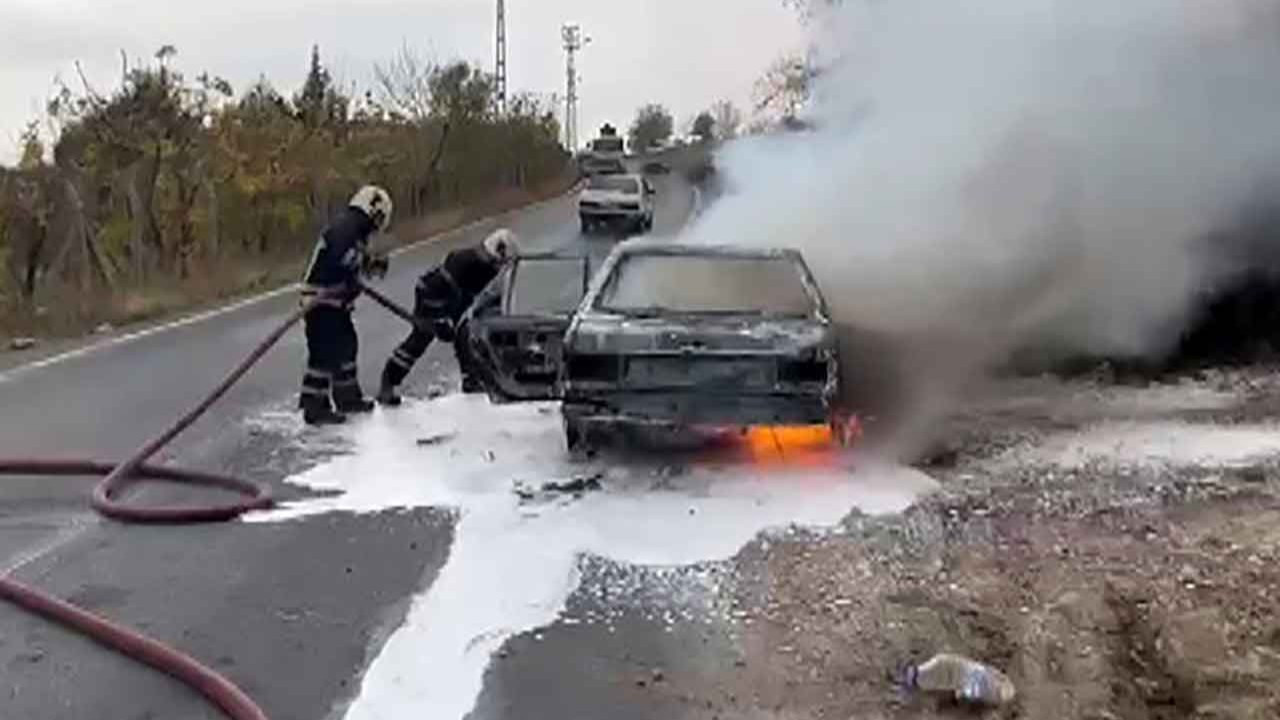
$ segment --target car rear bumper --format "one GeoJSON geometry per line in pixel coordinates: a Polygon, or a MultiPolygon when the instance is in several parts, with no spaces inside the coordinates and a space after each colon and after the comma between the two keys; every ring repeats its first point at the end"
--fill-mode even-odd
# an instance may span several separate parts
{"type": "Polygon", "coordinates": [[[640,218],[646,214],[643,210],[633,210],[617,208],[579,208],[579,215],[586,218],[603,219],[640,218]]]}
{"type": "Polygon", "coordinates": [[[576,393],[569,392],[565,396],[563,409],[566,416],[578,421],[676,426],[720,425],[731,426],[768,425],[806,425],[827,423],[833,416],[831,405],[824,393],[801,394],[677,393],[647,392],[576,393]]]}

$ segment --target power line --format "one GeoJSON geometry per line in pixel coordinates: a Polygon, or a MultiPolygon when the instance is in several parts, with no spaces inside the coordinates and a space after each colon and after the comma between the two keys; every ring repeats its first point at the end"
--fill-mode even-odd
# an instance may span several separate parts
{"type": "Polygon", "coordinates": [[[578,78],[576,70],[576,53],[590,42],[590,38],[585,38],[582,34],[580,26],[576,24],[567,24],[562,27],[562,38],[567,56],[566,72],[567,78],[567,88],[565,112],[565,136],[566,146],[570,152],[576,152],[578,145],[578,78]]]}
{"type": "Polygon", "coordinates": [[[497,0],[495,77],[496,87],[496,109],[499,114],[505,114],[507,107],[507,94],[508,90],[507,77],[507,61],[505,0],[497,0]]]}

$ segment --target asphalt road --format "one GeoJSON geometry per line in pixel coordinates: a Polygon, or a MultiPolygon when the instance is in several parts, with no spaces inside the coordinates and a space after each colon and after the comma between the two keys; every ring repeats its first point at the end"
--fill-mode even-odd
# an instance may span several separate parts
{"type": "MultiPolygon", "coordinates": [[[[371,516],[327,515],[281,524],[235,524],[174,529],[119,526],[90,513],[87,496],[94,479],[4,479],[0,491],[0,570],[171,643],[227,673],[277,720],[338,717],[381,642],[402,621],[411,597],[430,585],[449,553],[454,518],[442,509],[371,516]]],[[[81,354],[35,367],[0,358],[0,456],[123,458],[197,401],[295,306],[295,295],[285,293],[185,324],[89,348],[81,354]]],[[[66,720],[221,717],[179,684],[14,609],[0,604],[0,718],[55,718],[66,720]]],[[[231,471],[270,485],[279,495],[292,493],[280,480],[341,450],[341,442],[299,442],[310,435],[291,419],[303,363],[303,333],[296,329],[196,427],[171,447],[162,459],[204,469],[231,471]],[[266,414],[283,418],[273,426],[256,426],[244,420],[266,414]]],[[[654,717],[644,702],[629,712],[609,712],[628,699],[602,680],[595,685],[553,670],[598,660],[619,639],[551,635],[554,640],[520,656],[528,661],[494,668],[474,716],[478,718],[560,718],[567,709],[589,716],[654,717]],[[532,663],[546,651],[559,656],[532,663]]],[[[397,257],[382,289],[408,304],[416,276],[451,249],[478,241],[500,223],[520,233],[529,249],[578,249],[600,258],[613,245],[609,237],[580,237],[571,198],[562,198],[445,236],[397,257]]],[[[362,380],[371,393],[383,361],[408,329],[401,322],[366,300],[358,310],[362,380]]],[[[655,179],[659,191],[656,235],[672,235],[685,224],[695,204],[695,193],[675,174],[655,179]]],[[[436,345],[409,379],[409,393],[458,386],[449,352],[436,345]]],[[[142,502],[168,498],[185,490],[144,490],[142,502]]],[[[650,641],[654,654],[670,651],[650,641]]]]}

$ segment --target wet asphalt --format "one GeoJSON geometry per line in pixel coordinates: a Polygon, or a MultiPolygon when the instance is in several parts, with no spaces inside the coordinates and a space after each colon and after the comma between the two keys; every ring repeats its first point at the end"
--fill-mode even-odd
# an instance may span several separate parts
{"type": "MultiPolygon", "coordinates": [[[[339,718],[380,645],[403,619],[412,598],[430,586],[448,556],[455,517],[445,508],[369,516],[333,514],[274,524],[233,524],[175,528],[122,526],[98,518],[87,508],[92,479],[2,478],[0,482],[0,570],[184,650],[223,672],[259,702],[273,720],[339,718]]],[[[295,306],[296,296],[286,293],[212,317],[112,344],[40,368],[21,365],[28,358],[0,357],[0,456],[122,459],[195,403],[295,306]]],[[[611,630],[573,626],[515,638],[490,671],[473,719],[673,716],[676,707],[659,710],[626,682],[636,653],[646,665],[689,655],[646,621],[627,622],[625,613],[611,630]]],[[[222,717],[184,686],[6,605],[0,605],[0,718],[78,720],[222,717]]],[[[198,468],[231,472],[266,484],[285,499],[300,492],[281,481],[342,451],[341,441],[321,443],[292,416],[304,353],[302,331],[294,330],[206,418],[168,449],[161,460],[198,468]],[[276,422],[248,422],[266,416],[276,422]]],[[[602,259],[616,238],[579,235],[572,199],[567,196],[453,233],[397,257],[381,289],[408,304],[416,276],[452,249],[476,242],[500,223],[517,231],[530,249],[583,251],[602,259]]],[[[362,381],[371,392],[384,359],[408,331],[402,322],[366,301],[357,312],[362,381]]],[[[655,179],[659,192],[655,236],[673,235],[687,222],[695,202],[693,190],[675,174],[655,179]]],[[[447,350],[435,345],[408,381],[410,394],[458,387],[457,371],[447,350]]],[[[141,502],[208,499],[182,489],[151,488],[142,492],[141,502]]]]}

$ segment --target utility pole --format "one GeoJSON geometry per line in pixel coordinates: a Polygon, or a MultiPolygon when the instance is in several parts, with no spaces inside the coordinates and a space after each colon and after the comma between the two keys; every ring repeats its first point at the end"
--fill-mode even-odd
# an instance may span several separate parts
{"type": "Polygon", "coordinates": [[[507,108],[507,58],[505,0],[497,0],[496,49],[495,76],[496,87],[495,89],[496,109],[499,115],[505,115],[507,108]]]}
{"type": "Polygon", "coordinates": [[[576,53],[590,42],[590,38],[584,38],[580,27],[576,24],[567,24],[562,27],[562,38],[567,56],[567,89],[565,113],[565,134],[566,146],[570,153],[576,153],[578,146],[577,126],[578,122],[578,78],[576,70],[576,53]]]}

